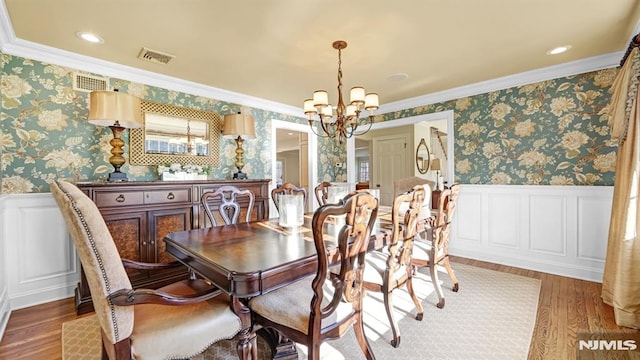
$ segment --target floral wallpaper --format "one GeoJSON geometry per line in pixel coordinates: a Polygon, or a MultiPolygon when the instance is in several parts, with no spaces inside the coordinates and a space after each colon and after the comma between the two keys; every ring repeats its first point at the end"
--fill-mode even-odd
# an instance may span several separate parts
{"type": "MultiPolygon", "coordinates": [[[[584,185],[613,185],[617,145],[610,140],[606,114],[602,114],[610,99],[609,89],[618,69],[607,69],[599,71],[546,81],[380,115],[378,120],[387,121],[450,109],[454,110],[455,162],[456,180],[461,183],[496,184],[584,185]]],[[[88,93],[74,91],[72,85],[73,69],[0,53],[1,77],[0,90],[2,110],[0,117],[1,194],[48,192],[50,183],[58,177],[81,181],[104,180],[112,168],[109,163],[111,130],[86,123],[88,112],[88,93]]],[[[306,123],[305,119],[254,108],[242,108],[242,112],[251,112],[256,121],[256,138],[244,142],[245,171],[252,178],[271,178],[271,144],[270,123],[272,119],[306,123]]],[[[109,87],[152,101],[217,112],[222,115],[239,111],[240,105],[109,77],[109,87]]],[[[346,149],[333,140],[320,138],[318,142],[318,181],[346,181],[346,169],[336,169],[333,164],[346,161],[346,149]]],[[[211,177],[217,179],[230,178],[235,171],[235,143],[232,139],[220,138],[221,165],[213,171],[211,177]]],[[[133,180],[154,180],[159,177],[154,166],[132,166],[127,162],[122,169],[133,180]]],[[[128,131],[124,132],[125,156],[128,155],[128,131]]]]}
{"type": "MultiPolygon", "coordinates": [[[[2,73],[0,88],[2,107],[0,118],[0,144],[2,180],[1,193],[48,192],[50,183],[57,178],[68,178],[77,181],[89,181],[104,180],[113,169],[109,162],[112,134],[109,128],[95,126],[87,122],[89,96],[87,92],[74,91],[72,82],[74,69],[71,69],[4,54],[0,54],[2,73]]],[[[244,144],[244,172],[249,174],[250,178],[271,178],[271,147],[270,120],[275,119],[296,122],[305,120],[287,115],[253,108],[242,108],[242,112],[250,112],[255,117],[257,138],[247,139],[244,144]]],[[[203,110],[212,110],[223,115],[241,110],[240,105],[117,79],[109,79],[108,87],[152,101],[203,110]]],[[[211,177],[217,179],[231,178],[236,169],[234,165],[236,144],[234,140],[220,137],[221,165],[213,170],[211,177]]],[[[157,180],[158,176],[155,166],[132,166],[128,162],[120,169],[127,174],[130,180],[157,180]]],[[[125,142],[124,156],[128,158],[128,130],[122,136],[125,142]]]]}
{"type": "Polygon", "coordinates": [[[381,119],[385,121],[454,109],[454,145],[456,181],[460,183],[479,184],[577,185],[613,185],[614,177],[617,143],[611,140],[607,124],[608,118],[604,111],[610,102],[609,90],[617,73],[617,67],[583,74],[525,85],[435,104],[384,114],[381,119]]]}

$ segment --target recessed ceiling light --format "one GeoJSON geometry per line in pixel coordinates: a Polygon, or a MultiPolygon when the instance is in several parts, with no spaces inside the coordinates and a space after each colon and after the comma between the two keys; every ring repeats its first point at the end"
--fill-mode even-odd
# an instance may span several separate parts
{"type": "Polygon", "coordinates": [[[408,78],[408,74],[404,73],[398,73],[388,76],[387,79],[388,81],[392,81],[394,82],[407,80],[408,78]]]}
{"type": "Polygon", "coordinates": [[[294,135],[294,133],[290,132],[286,133],[290,136],[294,135]]]}
{"type": "Polygon", "coordinates": [[[567,51],[571,48],[571,45],[562,45],[564,46],[559,46],[548,51],[547,52],[548,55],[554,55],[563,53],[567,51]]]}
{"type": "Polygon", "coordinates": [[[87,32],[76,32],[76,35],[80,38],[86,41],[93,43],[104,43],[104,41],[100,36],[87,32]]]}

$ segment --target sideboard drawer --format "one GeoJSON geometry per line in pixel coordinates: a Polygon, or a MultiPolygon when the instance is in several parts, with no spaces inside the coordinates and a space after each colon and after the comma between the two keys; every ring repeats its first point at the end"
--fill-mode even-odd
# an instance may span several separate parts
{"type": "Polygon", "coordinates": [[[95,197],[95,201],[96,205],[100,208],[105,207],[122,206],[126,205],[129,206],[136,205],[140,205],[144,203],[143,196],[144,193],[141,191],[125,191],[121,192],[96,192],[95,197]]]}
{"type": "Polygon", "coordinates": [[[161,190],[153,191],[145,191],[144,196],[144,203],[147,204],[173,203],[182,202],[191,202],[191,189],[184,188],[182,189],[161,190]]]}

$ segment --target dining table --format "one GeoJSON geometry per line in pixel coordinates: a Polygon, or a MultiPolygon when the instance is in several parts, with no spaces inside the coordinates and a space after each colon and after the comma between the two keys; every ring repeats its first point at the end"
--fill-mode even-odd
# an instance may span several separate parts
{"type": "MultiPolygon", "coordinates": [[[[277,218],[267,220],[196,229],[171,233],[165,236],[166,251],[194,272],[216,286],[229,296],[232,310],[241,318],[243,328],[238,337],[238,351],[242,359],[250,359],[251,343],[255,333],[251,327],[251,313],[246,304],[250,298],[267,293],[306,277],[315,275],[317,268],[317,256],[311,224],[313,213],[304,214],[304,225],[291,228],[280,226],[277,218]]],[[[391,207],[380,206],[368,249],[381,249],[391,238],[391,207]]],[[[294,344],[284,341],[276,334],[267,332],[265,337],[272,347],[275,359],[298,359],[294,344]]],[[[335,244],[331,244],[334,235],[344,225],[344,218],[336,217],[325,223],[324,232],[327,243],[327,251],[337,252],[335,244]]]]}

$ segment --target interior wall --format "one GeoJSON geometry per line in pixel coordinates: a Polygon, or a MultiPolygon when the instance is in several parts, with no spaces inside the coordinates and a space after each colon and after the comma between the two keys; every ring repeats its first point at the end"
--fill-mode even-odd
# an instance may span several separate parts
{"type": "Polygon", "coordinates": [[[455,181],[464,184],[547,185],[613,185],[617,144],[610,140],[607,115],[603,111],[610,101],[609,90],[619,68],[611,68],[602,70],[558,78],[443,102],[430,104],[380,115],[377,120],[382,122],[391,121],[450,110],[454,111],[454,137],[455,181]]]}
{"type": "MultiPolygon", "coordinates": [[[[106,175],[114,169],[109,162],[112,134],[109,128],[95,126],[87,122],[89,92],[73,90],[73,79],[76,72],[87,75],[100,76],[100,74],[88,74],[74,69],[0,53],[2,68],[2,113],[4,117],[0,123],[0,131],[3,135],[2,145],[3,157],[1,193],[8,194],[48,192],[50,182],[58,177],[79,181],[106,180],[106,175]]],[[[160,88],[122,79],[107,78],[108,88],[131,94],[145,100],[201,110],[210,110],[223,115],[240,111],[253,114],[257,137],[244,141],[244,172],[254,179],[271,178],[271,151],[270,120],[275,119],[295,123],[304,123],[305,119],[260,109],[243,107],[239,105],[201,96],[160,88]]],[[[220,137],[220,165],[212,169],[212,177],[216,179],[230,179],[235,170],[236,144],[234,140],[220,137]]],[[[131,180],[157,180],[158,176],[155,166],[131,166],[128,161],[122,168],[131,180]]],[[[129,157],[129,133],[126,129],[123,134],[125,158],[129,157]]]]}
{"type": "Polygon", "coordinates": [[[284,170],[284,175],[283,182],[288,182],[296,185],[300,185],[299,166],[299,151],[295,150],[277,152],[277,160],[283,160],[285,165],[284,170]]]}

